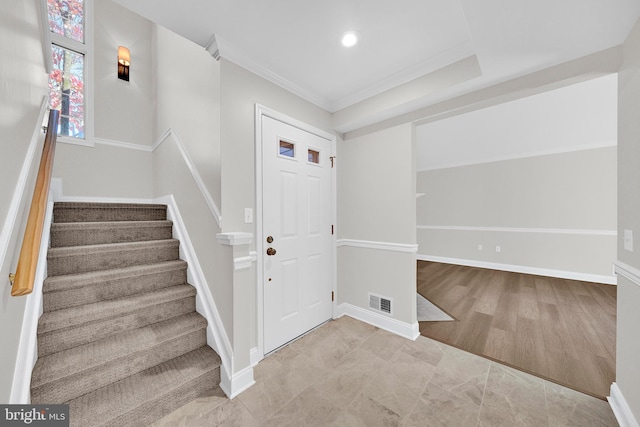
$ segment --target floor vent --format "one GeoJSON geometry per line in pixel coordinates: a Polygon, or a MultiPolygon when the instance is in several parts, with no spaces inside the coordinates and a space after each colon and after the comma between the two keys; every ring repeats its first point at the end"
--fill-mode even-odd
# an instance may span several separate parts
{"type": "Polygon", "coordinates": [[[374,310],[391,315],[392,313],[392,299],[385,297],[380,296],[375,294],[369,293],[369,307],[374,310]]]}

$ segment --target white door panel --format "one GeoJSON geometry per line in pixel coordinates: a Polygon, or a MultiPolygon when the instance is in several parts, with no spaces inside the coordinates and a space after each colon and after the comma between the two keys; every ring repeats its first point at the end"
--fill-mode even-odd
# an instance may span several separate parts
{"type": "Polygon", "coordinates": [[[274,238],[270,244],[263,240],[265,247],[275,249],[274,255],[263,254],[264,312],[264,352],[268,353],[325,321],[331,318],[332,239],[331,230],[332,200],[331,141],[262,115],[263,191],[263,235],[261,239],[274,238]]]}

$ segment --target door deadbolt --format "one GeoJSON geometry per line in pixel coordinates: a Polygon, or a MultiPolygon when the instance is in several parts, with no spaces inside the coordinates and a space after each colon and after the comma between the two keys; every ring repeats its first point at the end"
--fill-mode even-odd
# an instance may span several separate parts
{"type": "Polygon", "coordinates": [[[272,236],[268,236],[266,239],[267,243],[272,243],[274,239],[273,238],[272,236]]]}
{"type": "Polygon", "coordinates": [[[266,253],[268,256],[272,256],[276,254],[276,250],[273,248],[269,247],[268,249],[267,247],[266,253]]]}

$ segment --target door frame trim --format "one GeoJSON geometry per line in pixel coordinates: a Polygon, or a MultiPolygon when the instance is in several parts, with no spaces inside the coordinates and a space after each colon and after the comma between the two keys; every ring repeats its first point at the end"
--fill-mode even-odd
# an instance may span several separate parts
{"type": "MultiPolygon", "coordinates": [[[[264,358],[264,323],[263,264],[263,256],[265,245],[262,238],[263,232],[263,162],[262,155],[263,151],[262,130],[262,117],[268,117],[330,141],[331,145],[331,155],[335,156],[337,139],[335,135],[317,128],[277,111],[256,103],[255,108],[255,156],[256,214],[254,218],[256,223],[256,250],[258,255],[256,262],[256,327],[258,356],[256,363],[264,358]]],[[[331,275],[331,286],[335,296],[332,306],[332,318],[336,318],[337,306],[337,259],[336,244],[337,232],[332,235],[333,244],[331,246],[330,261],[332,270],[331,275]]],[[[331,219],[335,226],[337,218],[337,205],[336,166],[332,168],[331,209],[331,219]]]]}

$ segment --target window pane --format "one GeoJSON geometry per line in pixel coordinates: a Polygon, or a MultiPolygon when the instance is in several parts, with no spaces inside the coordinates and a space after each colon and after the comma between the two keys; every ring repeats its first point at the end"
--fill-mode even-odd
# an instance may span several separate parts
{"type": "Polygon", "coordinates": [[[50,108],[59,110],[61,114],[58,135],[80,138],[84,138],[84,120],[85,114],[84,91],[84,55],[52,44],[53,62],[53,70],[49,77],[50,108]]]}
{"type": "Polygon", "coordinates": [[[295,150],[294,145],[295,144],[284,141],[280,141],[280,147],[279,151],[280,155],[290,157],[295,157],[295,150]]]}
{"type": "Polygon", "coordinates": [[[311,149],[308,149],[308,162],[312,163],[319,164],[319,152],[311,149]]]}
{"type": "Polygon", "coordinates": [[[58,34],[77,41],[84,43],[84,0],[48,0],[48,17],[50,29],[53,33],[58,34]]]}

